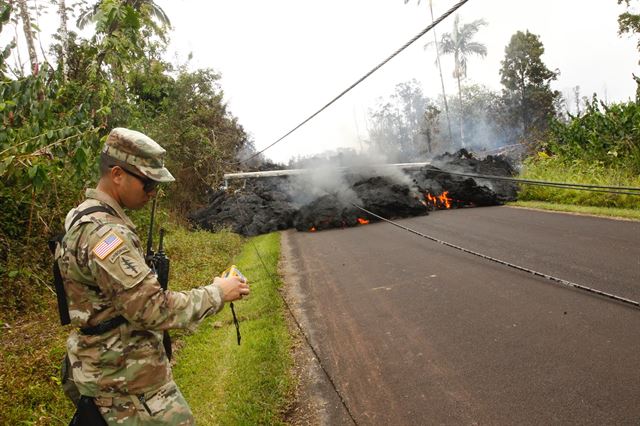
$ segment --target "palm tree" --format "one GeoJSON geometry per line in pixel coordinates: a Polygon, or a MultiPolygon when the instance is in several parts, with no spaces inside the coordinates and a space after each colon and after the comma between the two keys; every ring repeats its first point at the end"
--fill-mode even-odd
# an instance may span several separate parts
{"type": "MultiPolygon", "coordinates": [[[[450,140],[453,140],[451,126],[449,110],[448,105],[448,101],[446,96],[445,87],[442,71],[440,57],[440,49],[437,40],[437,35],[434,27],[433,31],[435,50],[436,48],[436,60],[439,71],[440,78],[442,87],[443,99],[447,120],[449,135],[450,140]]],[[[434,18],[432,0],[429,0],[429,5],[432,22],[434,22],[434,18]]]]}
{"type": "MultiPolygon", "coordinates": [[[[162,26],[170,26],[171,24],[169,19],[163,9],[152,0],[124,0],[123,3],[132,6],[136,11],[140,11],[143,7],[147,7],[149,15],[159,21],[162,26]]],[[[94,6],[83,11],[79,16],[76,23],[79,29],[83,29],[85,26],[94,21],[103,0],[97,2],[94,6]]]]}
{"type": "Polygon", "coordinates": [[[454,58],[454,69],[453,76],[457,79],[460,107],[460,125],[461,147],[465,147],[464,137],[461,86],[461,80],[467,76],[467,57],[472,54],[478,55],[484,58],[487,54],[487,49],[485,45],[472,40],[481,27],[487,24],[484,20],[480,19],[461,26],[460,23],[459,15],[456,15],[454,21],[453,32],[442,34],[440,45],[442,54],[453,54],[454,58]]]}
{"type": "MultiPolygon", "coordinates": [[[[165,27],[170,27],[170,22],[168,17],[161,7],[156,4],[153,0],[100,0],[93,6],[83,11],[78,18],[76,24],[81,29],[92,22],[102,23],[105,27],[99,31],[103,34],[105,38],[110,38],[123,24],[127,6],[132,8],[139,17],[149,18],[154,18],[160,22],[160,28],[153,22],[149,22],[145,20],[155,31],[164,40],[162,32],[165,27]]],[[[96,56],[96,68],[100,69],[107,56],[107,50],[102,50],[96,56]]]]}

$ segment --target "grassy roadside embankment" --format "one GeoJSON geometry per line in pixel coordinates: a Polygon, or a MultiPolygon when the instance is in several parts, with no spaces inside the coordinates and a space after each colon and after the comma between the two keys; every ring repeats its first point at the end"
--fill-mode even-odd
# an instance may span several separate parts
{"type": "MultiPolygon", "coordinates": [[[[235,305],[240,320],[243,338],[241,347],[236,344],[235,331],[228,306],[217,315],[206,320],[194,334],[174,332],[175,376],[193,410],[199,425],[238,424],[280,424],[288,396],[293,386],[289,374],[289,340],[280,296],[277,290],[280,281],[273,283],[263,268],[250,242],[230,232],[210,233],[202,231],[192,232],[178,226],[169,226],[166,242],[166,250],[171,259],[170,289],[186,290],[209,282],[230,264],[235,263],[250,280],[253,295],[235,305]]],[[[44,310],[23,315],[19,319],[0,328],[0,424],[15,425],[67,425],[73,413],[73,406],[65,399],[59,384],[59,369],[69,328],[59,326],[55,297],[47,291],[49,302],[44,310]]],[[[276,273],[279,254],[279,233],[254,238],[269,270],[276,273]]],[[[48,283],[51,277],[42,275],[41,280],[48,283]]]]}
{"type": "MultiPolygon", "coordinates": [[[[640,196],[578,190],[564,189],[552,187],[528,185],[521,185],[518,201],[510,204],[514,206],[601,216],[636,220],[640,220],[640,196]]],[[[609,186],[640,187],[640,177],[624,169],[613,169],[600,163],[590,163],[575,160],[568,164],[560,159],[553,157],[542,157],[526,163],[520,178],[556,182],[582,183],[609,186]]]]}
{"type": "Polygon", "coordinates": [[[249,280],[252,292],[249,298],[235,303],[235,308],[240,324],[242,343],[238,346],[230,309],[226,307],[217,316],[207,319],[197,332],[183,338],[184,346],[176,357],[175,377],[194,413],[198,425],[281,424],[284,411],[294,384],[289,374],[292,361],[290,357],[290,339],[285,320],[283,303],[278,291],[277,268],[280,250],[280,234],[273,233],[255,238],[244,244],[242,251],[234,262],[249,280]],[[264,268],[252,244],[256,246],[266,266],[277,282],[272,281],[269,273],[264,268]]]}
{"type": "Polygon", "coordinates": [[[568,204],[560,204],[551,202],[539,201],[515,201],[507,204],[511,206],[517,207],[541,210],[545,210],[568,213],[612,218],[614,219],[635,220],[640,221],[640,210],[613,208],[605,207],[583,206],[568,204]]]}

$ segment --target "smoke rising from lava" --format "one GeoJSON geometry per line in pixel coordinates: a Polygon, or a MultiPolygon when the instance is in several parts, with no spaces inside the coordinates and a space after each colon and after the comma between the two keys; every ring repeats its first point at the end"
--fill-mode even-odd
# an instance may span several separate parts
{"type": "Polygon", "coordinates": [[[362,203],[352,188],[354,181],[376,177],[383,177],[401,185],[409,186],[414,194],[419,194],[418,189],[411,178],[405,172],[398,168],[388,166],[391,160],[384,154],[370,149],[363,153],[359,153],[354,150],[342,150],[338,152],[327,152],[292,163],[292,167],[303,168],[308,172],[292,177],[289,195],[296,204],[301,206],[327,194],[333,195],[346,206],[352,203],[362,203]]]}

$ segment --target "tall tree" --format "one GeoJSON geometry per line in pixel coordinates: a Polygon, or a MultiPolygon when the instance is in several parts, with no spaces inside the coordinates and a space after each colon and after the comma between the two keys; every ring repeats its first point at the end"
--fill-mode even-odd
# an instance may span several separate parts
{"type": "Polygon", "coordinates": [[[66,79],[66,75],[67,67],[66,60],[65,56],[68,49],[68,43],[69,37],[68,30],[67,9],[65,0],[58,0],[58,12],[60,19],[60,26],[59,31],[61,46],[59,58],[59,66],[62,71],[63,80],[66,79]]]}
{"type": "Polygon", "coordinates": [[[389,100],[380,103],[376,109],[370,113],[369,143],[378,151],[388,155],[390,160],[408,161],[415,160],[416,156],[429,152],[428,144],[432,141],[427,139],[424,130],[426,125],[431,126],[438,117],[434,110],[428,110],[432,103],[425,97],[417,81],[412,80],[397,85],[394,93],[389,100]],[[429,117],[424,113],[428,111],[433,114],[432,123],[425,123],[425,119],[429,117]]]}
{"type": "MultiPolygon", "coordinates": [[[[631,0],[618,0],[618,4],[626,3],[627,11],[619,15],[618,19],[619,29],[619,34],[621,35],[625,33],[636,33],[640,32],[640,14],[632,13],[629,9],[631,5],[631,0]]],[[[640,50],[640,41],[638,44],[640,50]]]]}
{"type": "MultiPolygon", "coordinates": [[[[437,35],[435,28],[433,30],[434,44],[436,52],[436,60],[439,72],[443,97],[443,101],[447,120],[449,139],[453,140],[451,125],[449,108],[446,93],[444,80],[442,72],[441,62],[440,57],[440,49],[438,44],[437,35]]],[[[434,23],[433,3],[432,0],[429,0],[429,5],[432,23],[434,23]]],[[[429,152],[431,152],[431,148],[429,148],[429,152]]]]}
{"type": "MultiPolygon", "coordinates": [[[[434,139],[438,131],[438,117],[441,111],[434,105],[428,105],[423,115],[423,123],[421,124],[420,133],[425,136],[426,142],[426,153],[431,154],[433,151],[434,139]]],[[[450,131],[450,125],[449,128],[450,131]]]]}
{"type": "MultiPolygon", "coordinates": [[[[130,6],[137,11],[146,11],[149,15],[158,20],[159,23],[164,26],[170,26],[171,24],[169,19],[163,9],[152,0],[123,0],[122,5],[130,6]]],[[[108,0],[100,0],[93,6],[83,11],[79,16],[77,20],[77,24],[80,29],[82,29],[91,22],[95,22],[100,10],[100,6],[108,0]]]]}
{"type": "MultiPolygon", "coordinates": [[[[467,74],[467,64],[468,56],[473,55],[477,55],[483,57],[487,56],[487,47],[483,44],[472,40],[481,27],[487,24],[484,20],[480,19],[466,24],[461,25],[459,15],[456,15],[454,19],[453,31],[442,35],[440,45],[442,54],[453,54],[454,58],[454,69],[453,76],[457,79],[460,108],[462,111],[462,97],[461,80],[465,78],[467,74]]],[[[463,117],[461,114],[460,125],[460,130],[461,146],[465,147],[463,117]]]]}
{"type": "Polygon", "coordinates": [[[20,17],[23,23],[23,29],[25,36],[31,67],[31,72],[36,75],[38,71],[38,60],[36,52],[35,45],[33,29],[28,7],[26,0],[18,0],[17,2],[19,10],[20,17]]]}
{"type": "MultiPolygon", "coordinates": [[[[447,121],[449,138],[453,140],[451,125],[450,114],[446,92],[441,63],[440,58],[440,49],[438,41],[437,34],[435,28],[432,29],[433,37],[433,43],[435,47],[436,55],[436,64],[438,68],[440,77],[443,100],[447,121]]],[[[431,18],[432,23],[434,23],[433,2],[432,0],[429,0],[429,7],[431,18]]],[[[426,50],[429,47],[430,43],[428,43],[424,46],[426,50]]],[[[406,4],[411,0],[404,0],[404,3],[406,4]]],[[[418,0],[417,2],[418,6],[422,0],[418,0]]]]}
{"type": "Polygon", "coordinates": [[[518,31],[511,39],[505,50],[505,59],[501,62],[502,66],[500,72],[505,102],[515,113],[514,122],[519,124],[523,138],[527,139],[531,136],[533,131],[540,133],[548,129],[549,121],[555,114],[555,103],[561,94],[557,91],[550,90],[550,82],[557,79],[558,72],[549,70],[543,62],[541,58],[544,52],[544,47],[538,36],[528,31],[524,32],[518,31]]]}
{"type": "MultiPolygon", "coordinates": [[[[618,19],[619,29],[619,35],[626,34],[640,33],[640,14],[634,13],[630,10],[631,0],[618,0],[618,4],[626,3],[627,11],[619,15],[618,19]]],[[[636,101],[640,103],[640,78],[634,74],[633,77],[637,84],[636,93],[636,101]]],[[[640,39],[637,45],[638,50],[640,50],[640,39]]]]}
{"type": "MultiPolygon", "coordinates": [[[[11,40],[6,46],[0,48],[0,80],[4,79],[7,66],[6,61],[11,55],[11,51],[15,46],[15,40],[11,40]]],[[[12,10],[12,5],[9,3],[0,3],[0,34],[2,34],[3,26],[10,22],[12,10]]]]}
{"type": "Polygon", "coordinates": [[[124,75],[129,63],[134,63],[145,57],[154,57],[167,41],[165,36],[169,23],[169,19],[161,8],[152,1],[148,0],[101,0],[93,6],[81,13],[77,23],[80,29],[90,22],[95,22],[95,34],[91,42],[98,50],[92,68],[97,72],[103,72],[103,64],[108,65],[112,70],[124,75]],[[157,36],[160,41],[154,41],[153,35],[157,36]]]}

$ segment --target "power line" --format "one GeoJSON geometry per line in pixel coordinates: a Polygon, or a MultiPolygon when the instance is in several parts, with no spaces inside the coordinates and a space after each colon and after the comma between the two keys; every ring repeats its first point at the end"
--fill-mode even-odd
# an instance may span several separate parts
{"type": "Polygon", "coordinates": [[[636,308],[640,308],[640,302],[625,298],[617,295],[562,279],[502,260],[452,244],[404,226],[398,223],[385,218],[370,211],[354,203],[350,203],[355,207],[370,215],[404,230],[419,236],[466,253],[515,269],[529,273],[533,275],[541,277],[564,286],[581,290],[592,294],[596,294],[636,308]]]}
{"type": "Polygon", "coordinates": [[[308,122],[342,97],[383,66],[400,53],[449,16],[470,0],[461,0],[451,8],[401,47],[355,82],[325,105],[292,129],[275,141],[263,149],[244,159],[229,164],[242,164],[258,156],[281,141],[308,122]]]}
{"type": "Polygon", "coordinates": [[[555,187],[560,188],[617,194],[632,195],[640,196],[640,187],[617,186],[613,186],[590,184],[571,183],[547,181],[535,180],[492,175],[487,175],[471,173],[456,172],[427,167],[426,172],[441,173],[458,176],[468,177],[491,180],[496,180],[513,182],[533,185],[555,187]]]}
{"type": "MultiPolygon", "coordinates": [[[[473,173],[456,172],[437,168],[429,168],[431,163],[424,162],[422,163],[406,163],[379,165],[370,166],[373,170],[377,167],[399,167],[405,170],[423,170],[426,174],[430,173],[435,174],[444,174],[490,180],[506,181],[511,182],[534,185],[554,187],[558,188],[626,195],[640,196],[640,187],[618,186],[574,183],[535,180],[502,176],[473,173]]],[[[228,173],[224,175],[225,183],[228,179],[249,178],[262,178],[279,176],[300,175],[308,172],[313,169],[285,169],[283,170],[276,170],[256,172],[228,173]]],[[[353,171],[345,167],[336,167],[332,169],[337,173],[348,173],[353,171]]],[[[356,170],[362,169],[362,167],[357,167],[356,170]]]]}
{"type": "MultiPolygon", "coordinates": [[[[458,246],[436,238],[399,224],[374,213],[354,203],[350,203],[355,207],[370,215],[406,231],[446,246],[496,263],[540,277],[561,285],[580,290],[619,302],[625,305],[640,309],[640,302],[570,281],[537,271],[458,246]]],[[[284,295],[282,299],[284,304],[308,346],[314,355],[320,369],[322,370],[354,425],[358,424],[346,401],[333,379],[323,364],[317,351],[295,315],[284,295]]],[[[277,281],[273,274],[267,266],[255,242],[250,240],[263,268],[271,280],[273,285],[277,287],[277,281]]],[[[498,178],[508,180],[525,181],[520,179],[486,175],[467,174],[430,169],[430,171],[441,172],[465,176],[469,175],[480,178],[498,178]]],[[[245,217],[249,217],[235,198],[236,204],[245,217]]],[[[639,189],[630,187],[601,187],[609,188],[639,189]]],[[[581,185],[579,184],[568,184],[556,183],[564,186],[581,185]]],[[[534,181],[541,184],[548,184],[551,182],[534,181]]],[[[600,186],[584,184],[585,186],[596,187],[600,186]]]]}
{"type": "MultiPolygon", "coordinates": [[[[285,306],[290,315],[311,351],[312,351],[320,369],[322,370],[334,391],[339,398],[342,405],[353,424],[357,426],[358,424],[346,401],[346,399],[342,393],[338,388],[336,383],[328,372],[321,359],[319,354],[311,342],[309,336],[305,332],[301,324],[295,315],[290,305],[285,296],[281,294],[282,299],[285,306]]],[[[273,284],[277,289],[277,283],[273,275],[266,265],[256,245],[252,239],[250,239],[257,256],[262,264],[263,268],[269,276],[273,284]]]]}

